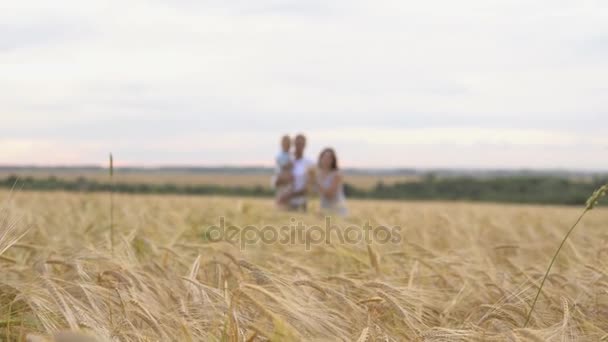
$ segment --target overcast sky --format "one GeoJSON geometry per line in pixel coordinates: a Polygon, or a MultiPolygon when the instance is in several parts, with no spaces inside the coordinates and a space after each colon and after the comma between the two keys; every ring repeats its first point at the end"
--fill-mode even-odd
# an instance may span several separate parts
{"type": "Polygon", "coordinates": [[[143,0],[99,1],[66,0],[18,1],[0,0],[0,164],[103,164],[111,150],[121,165],[272,165],[281,134],[303,132],[309,137],[308,156],[314,159],[322,146],[334,146],[344,166],[388,167],[521,168],[608,169],[608,1],[562,0],[424,0],[143,0]]]}

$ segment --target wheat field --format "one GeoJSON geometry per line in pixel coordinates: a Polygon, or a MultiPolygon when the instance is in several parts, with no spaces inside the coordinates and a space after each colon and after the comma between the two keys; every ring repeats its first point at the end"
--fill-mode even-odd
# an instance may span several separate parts
{"type": "Polygon", "coordinates": [[[307,246],[299,240],[292,243],[238,243],[210,238],[209,231],[222,216],[227,224],[242,226],[288,225],[294,222],[322,226],[327,218],[315,213],[315,202],[310,214],[275,212],[271,200],[210,197],[115,195],[113,216],[114,242],[110,241],[110,194],[12,192],[2,191],[0,195],[3,204],[0,219],[0,341],[414,341],[596,341],[608,337],[608,210],[600,207],[588,213],[561,252],[544,287],[528,328],[522,328],[537,288],[557,245],[583,208],[571,207],[428,202],[349,201],[351,217],[331,219],[341,229],[360,229],[368,221],[373,226],[399,227],[399,241],[345,242],[318,243],[307,246]]]}
{"type": "MultiPolygon", "coordinates": [[[[249,187],[260,186],[265,188],[269,187],[272,172],[255,172],[247,173],[241,172],[237,173],[231,172],[192,172],[175,170],[149,171],[117,172],[113,179],[117,183],[194,185],[244,186],[249,187]]],[[[29,169],[16,172],[0,170],[0,180],[16,174],[22,178],[31,177],[35,179],[42,179],[53,177],[63,180],[73,181],[81,177],[102,183],[108,182],[108,174],[106,169],[82,171],[84,170],[66,170],[56,171],[29,169]]],[[[358,188],[369,190],[381,182],[387,186],[398,182],[416,182],[421,180],[423,176],[406,174],[400,175],[362,174],[346,172],[348,183],[358,188]]]]}

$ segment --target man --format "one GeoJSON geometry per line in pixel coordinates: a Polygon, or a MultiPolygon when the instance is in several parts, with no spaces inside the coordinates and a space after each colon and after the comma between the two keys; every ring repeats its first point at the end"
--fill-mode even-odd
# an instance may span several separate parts
{"type": "MultiPolygon", "coordinates": [[[[308,182],[309,170],[314,164],[313,162],[304,156],[304,150],[306,146],[306,138],[303,134],[299,134],[295,137],[294,144],[294,157],[292,169],[293,183],[290,191],[282,195],[281,202],[285,202],[289,204],[288,207],[291,210],[297,210],[306,211],[307,207],[307,202],[306,193],[308,182]]],[[[274,183],[275,187],[278,186],[284,185],[288,180],[282,177],[277,177],[274,183]]]]}

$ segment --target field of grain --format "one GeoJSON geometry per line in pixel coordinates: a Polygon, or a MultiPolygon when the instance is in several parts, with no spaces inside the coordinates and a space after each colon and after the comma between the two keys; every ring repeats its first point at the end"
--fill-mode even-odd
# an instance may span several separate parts
{"type": "Polygon", "coordinates": [[[366,221],[372,227],[397,227],[391,241],[333,240],[329,243],[308,240],[266,241],[218,239],[210,233],[223,217],[226,226],[282,227],[299,223],[324,227],[327,218],[314,213],[306,214],[277,213],[269,200],[204,197],[114,195],[114,240],[111,244],[110,194],[25,193],[0,192],[3,205],[0,216],[0,340],[45,340],[56,334],[56,341],[67,341],[68,329],[104,341],[543,341],[595,341],[608,337],[608,210],[600,207],[588,213],[562,251],[546,283],[528,327],[522,328],[541,277],[561,239],[583,208],[430,202],[349,201],[351,216],[345,219],[332,218],[334,238],[344,231],[363,232],[366,221]]]}
{"type": "MultiPolygon", "coordinates": [[[[198,185],[241,186],[251,187],[258,186],[269,188],[272,172],[196,172],[165,170],[138,171],[122,171],[115,174],[114,181],[120,183],[155,184],[198,185]]],[[[12,171],[0,170],[0,178],[5,178],[13,175],[17,175],[22,178],[27,177],[38,179],[44,179],[52,176],[64,180],[75,180],[80,177],[103,183],[109,182],[108,171],[103,169],[95,170],[64,170],[56,171],[29,169],[16,172],[12,171]]],[[[346,182],[358,188],[366,190],[373,188],[380,181],[387,185],[393,184],[397,182],[412,182],[419,181],[421,177],[414,175],[401,175],[391,174],[387,175],[354,173],[347,173],[345,178],[346,182]]]]}

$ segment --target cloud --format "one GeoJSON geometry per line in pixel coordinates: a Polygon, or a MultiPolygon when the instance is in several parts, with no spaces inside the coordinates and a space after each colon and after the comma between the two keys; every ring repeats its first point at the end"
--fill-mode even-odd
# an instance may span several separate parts
{"type": "Polygon", "coordinates": [[[496,145],[521,146],[527,147],[534,146],[567,147],[576,145],[597,146],[608,146],[608,138],[604,135],[582,137],[580,135],[562,131],[552,131],[537,129],[482,128],[476,127],[438,127],[439,128],[403,129],[386,128],[382,129],[356,128],[342,128],[338,130],[331,130],[317,131],[316,136],[321,139],[328,140],[335,140],[349,142],[358,141],[370,144],[387,145],[423,145],[442,144],[453,146],[496,145]]]}
{"type": "MultiPolygon", "coordinates": [[[[505,142],[518,149],[539,145],[535,139],[541,139],[544,147],[593,146],[592,151],[605,142],[592,140],[608,123],[606,38],[608,34],[607,7],[563,1],[504,1],[470,0],[462,2],[435,0],[420,2],[384,0],[376,1],[227,0],[179,1],[143,0],[87,3],[71,0],[61,0],[51,3],[26,0],[8,4],[0,14],[0,87],[2,136],[13,141],[47,141],[67,150],[79,142],[104,149],[105,144],[120,144],[135,162],[156,162],[150,140],[170,147],[175,161],[201,160],[202,153],[188,152],[187,144],[173,144],[177,136],[193,142],[201,136],[216,136],[214,146],[220,153],[196,144],[211,163],[247,159],[263,161],[275,143],[274,135],[301,130],[339,144],[338,136],[360,131],[377,137],[376,141],[419,144],[409,140],[419,136],[425,146],[460,141],[481,164],[485,150],[505,142]],[[245,154],[235,147],[217,145],[245,132],[251,133],[248,139],[260,142],[254,152],[245,154]]],[[[370,156],[383,153],[383,148],[368,138],[368,149],[351,141],[352,151],[369,151],[370,156]]],[[[10,159],[36,159],[36,148],[29,154],[16,147],[10,159]]],[[[557,153],[555,158],[568,167],[571,155],[557,153]]],[[[437,153],[436,162],[448,162],[437,153]]]]}

